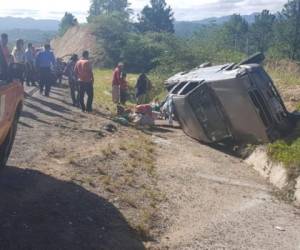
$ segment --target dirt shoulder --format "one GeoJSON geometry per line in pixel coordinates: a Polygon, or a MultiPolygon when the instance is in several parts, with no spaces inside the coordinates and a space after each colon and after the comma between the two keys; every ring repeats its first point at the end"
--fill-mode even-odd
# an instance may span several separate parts
{"type": "Polygon", "coordinates": [[[46,249],[150,249],[300,249],[300,215],[299,210],[274,198],[272,188],[249,167],[240,160],[187,138],[179,129],[162,128],[152,131],[141,131],[131,128],[118,126],[110,121],[108,116],[100,109],[93,115],[84,114],[71,106],[67,89],[55,88],[52,96],[48,99],[37,94],[26,99],[25,106],[13,152],[9,163],[11,167],[2,171],[0,177],[0,250],[23,249],[33,250],[46,249]]]}
{"type": "Polygon", "coordinates": [[[154,153],[151,137],[140,131],[120,126],[110,121],[108,115],[98,110],[93,114],[85,114],[71,106],[67,89],[59,88],[54,88],[50,98],[45,98],[37,93],[31,97],[27,96],[13,152],[9,163],[10,167],[1,172],[0,185],[1,200],[0,205],[0,249],[130,249],[144,249],[143,241],[149,241],[152,235],[151,231],[157,223],[156,212],[156,207],[162,196],[156,186],[157,177],[153,159],[154,153]]]}
{"type": "Polygon", "coordinates": [[[299,210],[287,204],[282,203],[273,196],[272,188],[249,166],[244,164],[241,160],[200,144],[186,137],[179,129],[173,133],[155,139],[160,145],[160,156],[157,161],[159,181],[159,187],[167,196],[167,202],[163,203],[160,208],[165,217],[167,227],[165,232],[162,236],[158,245],[152,247],[159,249],[300,249],[300,215],[299,210]]]}

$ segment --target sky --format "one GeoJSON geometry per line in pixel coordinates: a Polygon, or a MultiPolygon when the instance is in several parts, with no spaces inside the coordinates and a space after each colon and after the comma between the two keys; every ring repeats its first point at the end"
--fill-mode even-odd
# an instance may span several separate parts
{"type": "MultiPolygon", "coordinates": [[[[171,6],[175,13],[176,20],[199,20],[211,17],[216,17],[233,14],[233,13],[248,14],[255,12],[259,12],[264,9],[268,9],[274,12],[280,11],[287,0],[184,0],[166,0],[167,2],[171,6]]],[[[79,21],[84,22],[88,11],[90,0],[0,0],[0,16],[29,17],[37,19],[61,19],[65,11],[71,12],[77,17],[79,21]]],[[[129,0],[131,7],[136,13],[142,9],[150,0],[129,0]]]]}

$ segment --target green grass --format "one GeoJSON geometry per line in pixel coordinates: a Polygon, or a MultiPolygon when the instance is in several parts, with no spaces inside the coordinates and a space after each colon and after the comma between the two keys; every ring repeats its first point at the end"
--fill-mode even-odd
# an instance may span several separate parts
{"type": "Polygon", "coordinates": [[[299,168],[300,170],[300,138],[299,138],[292,142],[287,142],[283,140],[281,140],[269,145],[268,150],[268,152],[271,158],[276,161],[283,163],[286,167],[291,168],[299,168]]]}
{"type": "MultiPolygon", "coordinates": [[[[112,69],[97,69],[94,71],[95,81],[94,89],[95,91],[95,102],[111,112],[115,112],[115,106],[112,101],[111,91],[112,87],[111,88],[112,76],[113,72],[112,69]]],[[[165,99],[166,93],[163,82],[165,78],[157,74],[153,73],[148,75],[148,76],[152,83],[152,90],[150,96],[150,100],[157,98],[162,101],[165,99]]],[[[134,98],[135,92],[134,88],[139,74],[128,74],[127,79],[129,86],[129,93],[130,97],[128,101],[128,106],[132,106],[135,102],[134,98]]]]}
{"type": "MultiPolygon", "coordinates": [[[[279,162],[289,169],[300,171],[300,126],[287,138],[280,140],[268,145],[268,153],[270,158],[274,161],[279,162]]],[[[271,77],[274,81],[276,85],[284,89],[286,87],[300,85],[300,68],[298,63],[285,60],[281,60],[279,61],[268,61],[265,67],[267,72],[269,73],[271,77]]],[[[300,110],[300,102],[295,109],[300,110]]]]}
{"type": "MultiPolygon", "coordinates": [[[[113,73],[112,69],[97,69],[94,71],[95,81],[94,89],[95,93],[95,102],[99,105],[100,105],[110,111],[115,111],[115,106],[112,101],[112,97],[111,93],[112,87],[112,77],[113,73]]],[[[128,74],[127,76],[127,80],[129,84],[129,89],[130,95],[134,95],[134,88],[138,75],[136,74],[128,74]]],[[[131,99],[128,104],[133,103],[131,99]]]]}
{"type": "Polygon", "coordinates": [[[268,153],[271,159],[273,160],[284,164],[284,166],[290,169],[295,169],[300,170],[300,127],[298,126],[295,130],[293,134],[283,140],[279,140],[274,143],[268,145],[268,153]]]}

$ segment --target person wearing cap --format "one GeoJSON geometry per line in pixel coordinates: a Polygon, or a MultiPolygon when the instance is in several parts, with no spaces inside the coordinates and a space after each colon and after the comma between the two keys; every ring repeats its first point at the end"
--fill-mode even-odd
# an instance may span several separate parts
{"type": "Polygon", "coordinates": [[[78,60],[78,56],[77,54],[73,54],[68,62],[66,67],[64,71],[64,76],[65,74],[68,78],[69,85],[70,89],[73,106],[79,106],[79,88],[75,72],[75,66],[78,60]]]}
{"type": "Polygon", "coordinates": [[[54,54],[51,50],[50,44],[46,44],[44,47],[44,51],[40,52],[37,57],[36,61],[36,65],[39,71],[40,75],[40,93],[43,94],[45,88],[45,96],[49,97],[51,89],[53,78],[52,74],[51,69],[55,64],[55,58],[54,54]]]}
{"type": "Polygon", "coordinates": [[[93,88],[94,78],[92,67],[92,66],[89,60],[89,53],[88,51],[84,51],[82,55],[82,58],[76,63],[74,71],[79,85],[79,93],[80,105],[83,112],[87,112],[89,113],[93,111],[92,106],[93,102],[94,90],[93,88]],[[87,102],[85,105],[84,99],[86,93],[87,95],[87,102]]]}
{"type": "Polygon", "coordinates": [[[122,73],[124,66],[124,64],[120,62],[114,70],[113,74],[112,87],[112,99],[115,104],[119,104],[120,102],[120,89],[122,82],[122,73]]]}

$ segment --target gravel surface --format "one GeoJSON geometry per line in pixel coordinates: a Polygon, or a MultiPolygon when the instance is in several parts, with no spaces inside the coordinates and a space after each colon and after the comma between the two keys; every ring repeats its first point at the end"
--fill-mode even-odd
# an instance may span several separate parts
{"type": "Polygon", "coordinates": [[[161,151],[157,161],[160,188],[166,193],[168,200],[161,207],[161,211],[165,216],[167,227],[158,244],[152,247],[160,249],[250,249],[265,250],[282,249],[296,250],[300,249],[300,211],[292,206],[279,201],[272,194],[272,188],[249,166],[241,160],[200,144],[186,137],[179,129],[173,133],[158,139],[161,151]]]}

